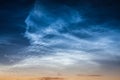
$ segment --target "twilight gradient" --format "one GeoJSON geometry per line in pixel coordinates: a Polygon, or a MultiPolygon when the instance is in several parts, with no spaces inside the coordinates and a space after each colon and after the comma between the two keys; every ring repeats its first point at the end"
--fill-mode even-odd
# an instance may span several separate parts
{"type": "Polygon", "coordinates": [[[0,74],[7,74],[11,73],[27,75],[54,75],[60,73],[67,75],[89,74],[108,75],[116,75],[120,74],[120,36],[119,38],[120,32],[120,15],[119,8],[120,10],[119,2],[115,0],[105,0],[107,1],[101,0],[102,1],[96,0],[90,0],[92,1],[86,0],[82,1],[82,0],[39,0],[34,1],[24,0],[12,1],[14,2],[8,1],[1,1],[2,5],[1,4],[2,9],[0,11],[0,68],[0,74]]]}

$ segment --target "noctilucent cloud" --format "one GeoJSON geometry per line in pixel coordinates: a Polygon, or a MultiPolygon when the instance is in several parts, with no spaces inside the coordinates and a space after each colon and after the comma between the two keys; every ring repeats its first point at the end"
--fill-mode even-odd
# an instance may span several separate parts
{"type": "Polygon", "coordinates": [[[115,0],[58,0],[15,0],[11,1],[3,0],[0,3],[0,73],[20,70],[21,72],[25,70],[29,72],[30,71],[36,71],[36,74],[40,72],[62,72],[68,74],[85,74],[90,73],[94,74],[113,73],[120,73],[120,5],[119,1],[115,0]]]}

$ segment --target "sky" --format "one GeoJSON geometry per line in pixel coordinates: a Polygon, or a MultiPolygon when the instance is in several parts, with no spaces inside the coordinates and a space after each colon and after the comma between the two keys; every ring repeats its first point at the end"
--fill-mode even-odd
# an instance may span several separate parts
{"type": "Polygon", "coordinates": [[[109,75],[119,76],[120,72],[120,15],[120,2],[117,0],[10,0],[1,0],[0,3],[0,75],[27,75],[31,76],[35,75],[39,76],[40,75],[59,75],[57,74],[66,75],[89,76],[102,76],[109,75]]]}

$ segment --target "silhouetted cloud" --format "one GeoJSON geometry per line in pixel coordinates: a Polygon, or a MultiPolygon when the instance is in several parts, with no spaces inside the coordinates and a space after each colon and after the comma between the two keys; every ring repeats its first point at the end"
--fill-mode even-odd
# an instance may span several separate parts
{"type": "Polygon", "coordinates": [[[84,77],[102,77],[104,75],[96,74],[77,74],[77,76],[84,77]]]}

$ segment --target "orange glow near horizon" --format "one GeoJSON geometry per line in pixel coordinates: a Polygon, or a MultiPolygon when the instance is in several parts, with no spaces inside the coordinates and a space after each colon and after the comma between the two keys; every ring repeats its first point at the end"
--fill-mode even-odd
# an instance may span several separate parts
{"type": "MultiPolygon", "coordinates": [[[[62,76],[60,77],[58,76],[56,77],[57,76],[47,77],[47,79],[44,79],[44,80],[120,80],[120,77],[118,78],[118,77],[111,77],[111,76],[107,76],[107,77],[90,77],[90,76],[89,77],[88,76],[87,77],[85,76],[83,77],[80,76],[79,78],[78,76],[62,76]],[[48,78],[49,78],[49,79],[48,78]],[[56,79],[57,78],[57,79],[56,79]]],[[[38,77],[37,76],[35,77],[36,76],[32,77],[31,76],[29,77],[29,76],[0,76],[0,80],[43,80],[43,78],[46,78],[46,77],[43,76],[43,77],[38,77]]]]}
{"type": "Polygon", "coordinates": [[[61,74],[62,75],[57,75],[51,76],[53,75],[48,76],[50,75],[44,76],[38,75],[34,75],[34,72],[32,77],[32,75],[18,75],[17,73],[15,74],[0,74],[0,80],[120,80],[120,77],[119,76],[109,75],[103,75],[105,76],[101,75],[81,75],[83,74],[79,75],[63,75],[61,74]]]}

